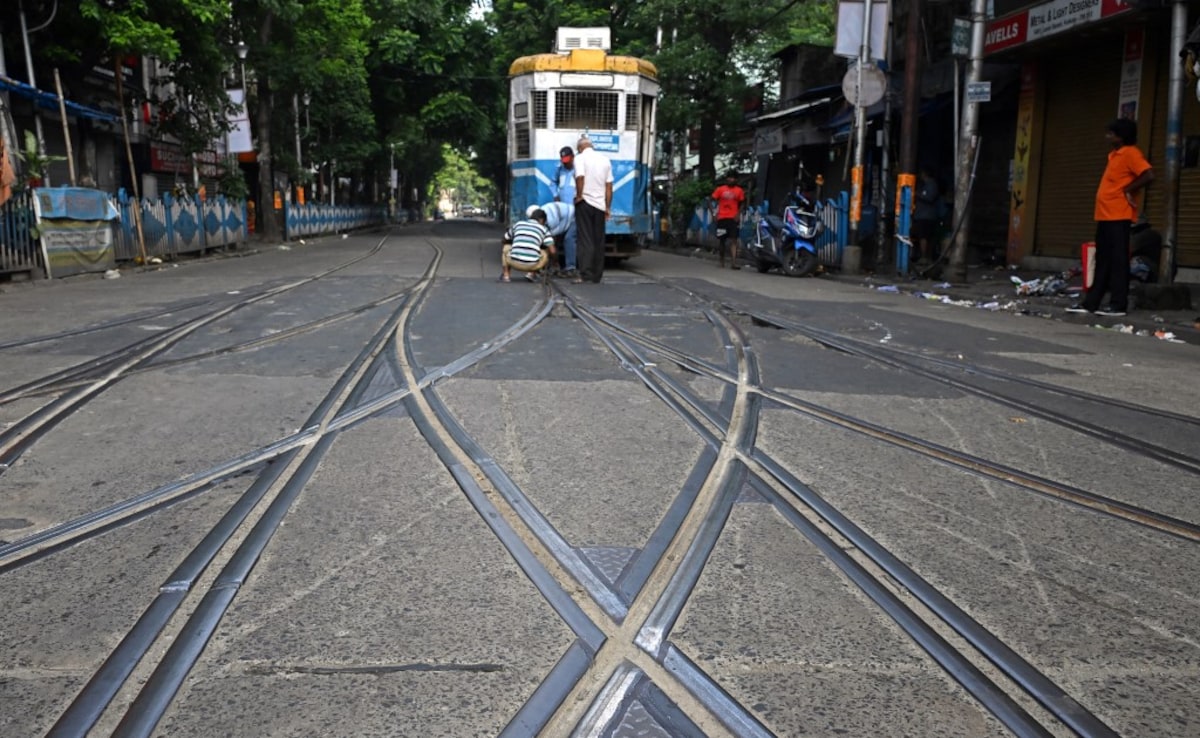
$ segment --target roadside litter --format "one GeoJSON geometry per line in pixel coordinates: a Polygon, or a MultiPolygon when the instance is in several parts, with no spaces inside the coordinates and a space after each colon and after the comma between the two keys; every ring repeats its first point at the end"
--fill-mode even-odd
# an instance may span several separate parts
{"type": "Polygon", "coordinates": [[[1020,296],[1051,296],[1063,294],[1069,287],[1069,281],[1080,274],[1079,268],[1073,268],[1063,272],[1031,280],[1023,280],[1014,274],[1010,278],[1015,287],[1016,294],[1020,296]]]}

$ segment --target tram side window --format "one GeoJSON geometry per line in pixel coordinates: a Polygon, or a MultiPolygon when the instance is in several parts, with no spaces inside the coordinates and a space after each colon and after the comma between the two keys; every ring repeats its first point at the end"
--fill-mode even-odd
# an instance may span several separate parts
{"type": "Polygon", "coordinates": [[[640,128],[641,118],[639,106],[640,98],[639,94],[626,94],[626,101],[625,130],[630,131],[636,131],[640,128]]]}
{"type": "Polygon", "coordinates": [[[554,127],[558,129],[618,130],[618,105],[620,93],[584,91],[558,90],[555,99],[555,116],[554,127]]]}
{"type": "Polygon", "coordinates": [[[514,130],[515,138],[515,159],[528,159],[531,157],[530,134],[529,128],[524,125],[520,125],[514,130]]]}
{"type": "Polygon", "coordinates": [[[533,125],[535,128],[544,129],[548,127],[548,114],[547,91],[533,91],[533,125]]]}

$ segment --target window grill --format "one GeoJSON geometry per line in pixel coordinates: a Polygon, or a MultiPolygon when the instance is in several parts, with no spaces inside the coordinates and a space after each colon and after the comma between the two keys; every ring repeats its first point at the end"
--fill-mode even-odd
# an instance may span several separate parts
{"type": "Polygon", "coordinates": [[[628,131],[637,131],[640,127],[641,119],[639,103],[641,98],[638,94],[626,94],[626,103],[625,128],[628,131]]]}
{"type": "Polygon", "coordinates": [[[564,90],[558,90],[556,94],[555,129],[618,130],[618,103],[620,93],[564,90]]]}
{"type": "Polygon", "coordinates": [[[515,159],[528,159],[531,157],[530,136],[530,131],[526,126],[522,125],[515,128],[515,159]]]}
{"type": "Polygon", "coordinates": [[[534,128],[547,128],[548,124],[548,113],[547,92],[534,90],[533,93],[533,106],[534,110],[533,121],[534,128]]]}

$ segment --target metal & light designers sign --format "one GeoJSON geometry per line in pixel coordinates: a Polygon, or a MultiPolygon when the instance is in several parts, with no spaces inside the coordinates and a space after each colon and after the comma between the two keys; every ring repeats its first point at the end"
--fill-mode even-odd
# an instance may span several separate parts
{"type": "Polygon", "coordinates": [[[989,22],[985,31],[984,52],[990,54],[1061,33],[1082,25],[1108,18],[1134,9],[1129,0],[1051,0],[989,22]]]}

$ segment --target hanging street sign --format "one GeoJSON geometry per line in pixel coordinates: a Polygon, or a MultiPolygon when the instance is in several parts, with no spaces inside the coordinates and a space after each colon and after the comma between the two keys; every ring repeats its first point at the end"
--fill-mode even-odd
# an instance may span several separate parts
{"type": "Polygon", "coordinates": [[[842,89],[847,101],[856,107],[868,107],[880,101],[883,97],[886,90],[887,80],[886,76],[875,64],[870,64],[862,68],[861,83],[861,89],[859,85],[859,73],[857,65],[852,65],[843,78],[842,89]]]}

